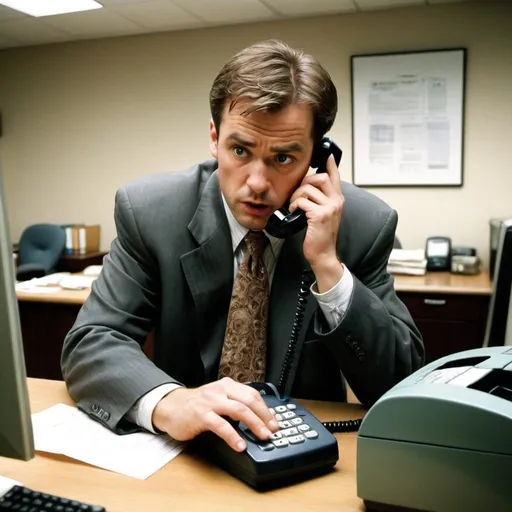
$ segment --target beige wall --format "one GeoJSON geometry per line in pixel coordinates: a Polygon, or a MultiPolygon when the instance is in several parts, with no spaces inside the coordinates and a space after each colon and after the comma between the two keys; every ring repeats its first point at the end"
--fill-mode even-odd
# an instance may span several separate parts
{"type": "Polygon", "coordinates": [[[350,54],[466,46],[468,50],[464,187],[452,189],[405,188],[370,189],[394,207],[400,215],[398,234],[407,248],[423,247],[426,236],[434,234],[450,235],[455,244],[474,245],[487,260],[489,217],[512,215],[512,3],[487,1],[343,15],[320,18],[71,43],[0,51],[0,106],[4,129],[0,145],[12,237],[17,240],[24,226],[38,221],[101,223],[103,248],[107,248],[115,234],[112,216],[114,190],[139,175],[183,168],[208,157],[208,90],[223,61],[247,44],[269,37],[279,37],[314,54],[328,68],[338,88],[340,100],[339,115],[331,134],[345,148],[341,171],[343,178],[351,181],[350,54]]]}

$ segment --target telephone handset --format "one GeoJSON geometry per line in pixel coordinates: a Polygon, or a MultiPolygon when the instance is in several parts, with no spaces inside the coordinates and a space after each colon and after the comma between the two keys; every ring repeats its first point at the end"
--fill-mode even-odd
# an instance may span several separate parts
{"type": "MultiPolygon", "coordinates": [[[[285,206],[277,210],[271,215],[265,228],[266,232],[270,235],[277,238],[287,238],[292,235],[299,232],[307,226],[306,214],[302,210],[298,209],[291,214],[285,206]]],[[[339,165],[342,155],[342,151],[330,137],[323,137],[320,143],[314,149],[310,164],[310,167],[317,169],[317,173],[327,172],[326,166],[328,157],[333,154],[337,166],[339,165]]]]}

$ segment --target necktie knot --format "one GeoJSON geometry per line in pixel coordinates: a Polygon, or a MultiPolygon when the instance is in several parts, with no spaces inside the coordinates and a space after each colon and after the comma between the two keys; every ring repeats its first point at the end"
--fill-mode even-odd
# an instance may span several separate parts
{"type": "Polygon", "coordinates": [[[244,238],[248,251],[250,255],[256,258],[261,256],[269,240],[263,231],[249,231],[244,238]]]}

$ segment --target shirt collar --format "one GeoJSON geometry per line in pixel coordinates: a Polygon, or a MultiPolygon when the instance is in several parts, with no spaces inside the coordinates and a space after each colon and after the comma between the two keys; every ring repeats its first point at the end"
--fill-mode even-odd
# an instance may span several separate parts
{"type": "MultiPolygon", "coordinates": [[[[233,253],[235,253],[241,242],[244,238],[249,230],[243,226],[237,221],[229,207],[225,199],[223,194],[221,193],[223,203],[229,226],[231,234],[233,253]]],[[[274,237],[270,235],[265,231],[265,235],[269,238],[272,248],[273,252],[283,244],[285,240],[274,237]]]]}

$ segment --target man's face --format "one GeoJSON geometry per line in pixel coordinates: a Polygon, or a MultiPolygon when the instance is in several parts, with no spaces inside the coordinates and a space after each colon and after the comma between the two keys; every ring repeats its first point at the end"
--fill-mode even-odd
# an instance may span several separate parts
{"type": "Polygon", "coordinates": [[[228,100],[223,113],[220,129],[220,134],[216,132],[213,122],[210,123],[210,143],[212,156],[218,160],[218,172],[220,188],[233,215],[242,226],[252,230],[263,230],[271,214],[277,209],[285,205],[308,171],[313,147],[312,129],[313,125],[313,115],[310,107],[303,105],[292,105],[274,113],[254,112],[248,115],[240,115],[250,103],[245,101],[238,102],[230,112],[228,100]]]}

